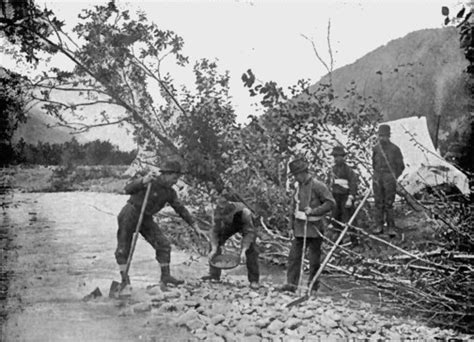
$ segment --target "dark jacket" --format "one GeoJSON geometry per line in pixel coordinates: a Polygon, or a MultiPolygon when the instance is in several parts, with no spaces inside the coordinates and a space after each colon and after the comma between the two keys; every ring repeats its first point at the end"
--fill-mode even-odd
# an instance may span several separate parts
{"type": "MultiPolygon", "coordinates": [[[[168,203],[188,224],[192,225],[194,221],[191,215],[182,203],[178,199],[176,191],[171,187],[163,183],[159,176],[157,179],[153,181],[145,211],[145,215],[153,215],[158,212],[168,203]]],[[[126,194],[130,194],[129,203],[139,210],[140,210],[146,193],[147,186],[142,182],[143,177],[138,177],[137,179],[133,180],[126,185],[124,189],[126,194]]]]}
{"type": "Polygon", "coordinates": [[[373,149],[372,160],[372,164],[375,175],[394,172],[396,179],[400,176],[405,168],[401,151],[398,146],[389,141],[385,144],[378,143],[373,149]],[[387,164],[387,159],[388,161],[389,164],[387,164]]]}
{"type": "Polygon", "coordinates": [[[217,246],[221,245],[229,238],[237,233],[242,233],[242,248],[246,249],[256,240],[257,232],[253,222],[250,210],[241,202],[230,202],[230,200],[222,211],[216,211],[215,224],[211,232],[211,242],[217,246]]]}
{"type": "MultiPolygon", "coordinates": [[[[326,220],[323,215],[331,212],[331,211],[335,205],[335,199],[325,184],[311,177],[309,177],[303,184],[299,184],[295,194],[292,206],[293,210],[293,213],[297,210],[302,211],[309,206],[312,210],[311,214],[308,216],[307,231],[307,237],[319,237],[318,230],[322,232],[327,224],[326,220]],[[298,207],[295,205],[299,202],[298,207]]],[[[294,214],[292,215],[292,220],[295,237],[303,237],[305,220],[295,219],[294,214]]]]}
{"type": "Polygon", "coordinates": [[[340,194],[342,195],[347,194],[351,195],[355,197],[357,193],[357,186],[358,178],[356,173],[345,163],[334,165],[329,176],[329,184],[333,194],[340,194]]]}

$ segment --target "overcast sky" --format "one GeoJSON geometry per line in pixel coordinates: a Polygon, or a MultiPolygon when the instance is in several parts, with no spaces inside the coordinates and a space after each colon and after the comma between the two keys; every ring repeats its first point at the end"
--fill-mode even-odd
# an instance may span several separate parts
{"type": "MultiPolygon", "coordinates": [[[[454,14],[460,7],[460,0],[359,0],[275,1],[249,0],[235,1],[228,0],[214,1],[173,0],[165,1],[129,1],[115,0],[119,7],[144,10],[150,19],[163,28],[172,30],[185,39],[184,53],[190,57],[190,66],[184,71],[168,66],[169,70],[180,83],[190,83],[193,61],[202,58],[216,58],[222,71],[229,70],[231,77],[231,90],[239,121],[244,122],[248,114],[255,114],[255,109],[251,105],[252,101],[239,78],[250,67],[259,79],[264,81],[273,80],[285,87],[295,84],[299,79],[309,79],[315,84],[327,71],[316,58],[311,45],[302,35],[313,39],[322,57],[328,62],[327,32],[328,20],[332,21],[330,39],[334,56],[334,68],[350,64],[376,48],[416,30],[427,28],[438,28],[443,27],[442,6],[449,6],[454,14]]],[[[80,10],[93,4],[103,4],[108,1],[49,0],[36,2],[44,3],[62,18],[66,19],[67,28],[73,27],[80,10]]],[[[7,67],[12,65],[5,56],[1,56],[3,65],[7,67]]]]}

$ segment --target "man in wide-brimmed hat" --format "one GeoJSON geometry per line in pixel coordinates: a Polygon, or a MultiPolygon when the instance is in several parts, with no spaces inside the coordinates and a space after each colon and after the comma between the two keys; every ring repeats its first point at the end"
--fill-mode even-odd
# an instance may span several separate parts
{"type": "Polygon", "coordinates": [[[328,184],[336,202],[333,212],[333,218],[344,223],[348,222],[353,211],[354,202],[357,191],[357,175],[345,161],[346,152],[342,146],[337,145],[333,148],[332,153],[334,160],[334,164],[328,176],[328,184]]]}
{"type": "Polygon", "coordinates": [[[184,283],[170,275],[170,262],[171,246],[170,242],[165,234],[153,220],[153,215],[160,211],[167,203],[171,205],[176,212],[199,234],[205,235],[197,225],[189,212],[179,200],[176,192],[172,187],[178,180],[182,173],[181,166],[178,161],[167,161],[160,170],[160,174],[150,173],[144,176],[139,176],[134,179],[125,186],[125,193],[130,194],[130,197],[118,216],[117,247],[115,253],[116,260],[118,264],[122,278],[122,294],[131,291],[129,277],[124,273],[131,246],[131,242],[138,222],[147,187],[150,182],[151,187],[140,230],[140,233],[151,246],[155,249],[156,259],[160,265],[161,269],[161,282],[166,285],[171,284],[178,285],[184,283]]]}
{"type": "MultiPolygon", "coordinates": [[[[238,201],[229,201],[231,195],[222,194],[218,200],[215,212],[215,224],[211,231],[210,238],[211,246],[211,250],[209,254],[209,260],[215,256],[221,254],[221,249],[225,242],[235,234],[240,233],[242,237],[241,242],[240,257],[241,263],[245,263],[247,267],[249,284],[251,288],[258,288],[259,276],[258,248],[256,244],[257,231],[253,223],[252,214],[250,210],[242,203],[238,201]]],[[[220,281],[221,270],[215,267],[210,266],[208,275],[202,277],[201,280],[209,280],[220,281]]]]}
{"type": "MultiPolygon", "coordinates": [[[[335,204],[334,198],[326,185],[312,177],[309,171],[309,165],[306,160],[299,158],[289,163],[290,174],[295,178],[297,184],[292,205],[292,211],[291,220],[294,238],[293,238],[288,258],[287,271],[287,283],[279,289],[285,291],[295,292],[298,286],[300,275],[300,269],[304,243],[306,238],[306,245],[309,251],[309,257],[310,271],[308,283],[316,273],[320,266],[322,235],[327,224],[325,215],[330,213],[335,204]]],[[[313,290],[318,289],[318,283],[315,283],[313,290]]]]}
{"type": "Polygon", "coordinates": [[[403,160],[403,156],[399,147],[394,144],[390,141],[390,126],[386,124],[380,124],[378,131],[378,142],[373,149],[372,159],[373,173],[373,186],[375,210],[375,228],[374,233],[379,234],[384,233],[384,224],[387,223],[387,233],[392,236],[395,235],[395,226],[393,210],[393,204],[395,199],[397,183],[397,179],[402,173],[405,167],[403,160]]]}

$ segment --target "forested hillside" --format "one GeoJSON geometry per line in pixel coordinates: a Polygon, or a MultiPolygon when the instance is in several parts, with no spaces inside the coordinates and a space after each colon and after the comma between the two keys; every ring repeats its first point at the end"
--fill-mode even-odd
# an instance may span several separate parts
{"type": "MultiPolygon", "coordinates": [[[[453,27],[440,29],[429,29],[413,32],[402,38],[394,40],[362,57],[352,64],[336,69],[332,74],[332,80],[336,94],[339,95],[338,103],[349,110],[353,104],[353,98],[346,100],[343,96],[346,90],[352,83],[363,97],[367,98],[372,97],[376,102],[386,121],[412,116],[426,116],[431,136],[436,144],[436,135],[438,120],[440,125],[439,136],[441,150],[445,151],[450,141],[466,139],[469,115],[468,107],[471,100],[469,93],[465,90],[465,75],[463,71],[468,64],[459,45],[459,38],[458,33],[453,27]]],[[[327,75],[319,83],[328,81],[327,75]]],[[[314,84],[313,89],[318,86],[314,84]]]]}

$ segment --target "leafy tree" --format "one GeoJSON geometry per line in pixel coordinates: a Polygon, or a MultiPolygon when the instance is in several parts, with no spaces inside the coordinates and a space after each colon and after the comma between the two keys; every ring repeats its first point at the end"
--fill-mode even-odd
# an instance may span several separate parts
{"type": "Polygon", "coordinates": [[[24,88],[27,80],[26,78],[2,68],[0,68],[0,148],[2,151],[2,163],[8,164],[12,161],[14,153],[12,146],[11,140],[15,130],[17,129],[19,123],[26,122],[25,107],[27,100],[27,96],[24,88]]]}

